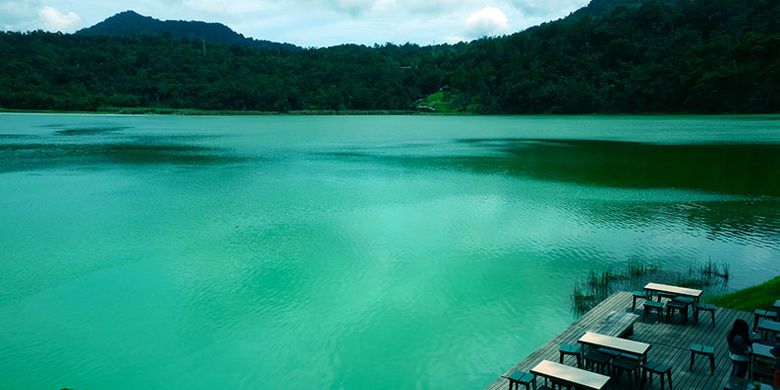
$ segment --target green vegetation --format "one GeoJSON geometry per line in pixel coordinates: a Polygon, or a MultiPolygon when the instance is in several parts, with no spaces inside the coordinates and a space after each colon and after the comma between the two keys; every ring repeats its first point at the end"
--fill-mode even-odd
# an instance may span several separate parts
{"type": "MultiPolygon", "coordinates": [[[[776,0],[597,0],[563,20],[547,23],[512,35],[452,45],[341,45],[324,49],[252,44],[237,38],[236,44],[214,43],[192,37],[191,25],[176,25],[162,35],[67,35],[56,33],[0,33],[0,106],[7,109],[93,111],[142,107],[154,110],[181,109],[274,112],[331,112],[377,110],[414,110],[421,101],[441,112],[508,113],[747,113],[780,111],[780,2],[776,0]]],[[[221,37],[230,35],[217,26],[200,26],[221,37]]]]}
{"type": "Polygon", "coordinates": [[[613,293],[618,290],[618,286],[628,289],[635,289],[641,286],[645,276],[659,274],[660,266],[656,263],[652,263],[648,265],[640,264],[633,261],[628,261],[624,272],[609,269],[600,273],[591,270],[588,276],[584,281],[576,282],[571,295],[572,302],[572,306],[575,312],[582,314],[594,307],[613,293]]]}
{"type": "Polygon", "coordinates": [[[640,290],[649,282],[654,282],[699,289],[706,289],[718,286],[726,287],[730,275],[729,271],[730,267],[727,263],[715,264],[710,260],[704,264],[689,267],[687,272],[675,272],[662,269],[658,263],[642,264],[628,260],[625,271],[617,271],[610,269],[601,272],[591,271],[585,280],[575,283],[571,296],[572,309],[579,314],[583,314],[594,307],[615,292],[622,290],[627,291],[640,290]]]}
{"type": "Polygon", "coordinates": [[[459,111],[454,107],[449,95],[449,94],[444,91],[438,91],[421,100],[417,103],[415,108],[419,111],[425,112],[446,113],[455,113],[459,111]]]}
{"type": "Polygon", "coordinates": [[[780,299],[780,275],[760,285],[750,287],[731,293],[715,297],[709,300],[709,302],[724,307],[751,312],[756,309],[774,310],[772,307],[775,300],[780,299]]]}

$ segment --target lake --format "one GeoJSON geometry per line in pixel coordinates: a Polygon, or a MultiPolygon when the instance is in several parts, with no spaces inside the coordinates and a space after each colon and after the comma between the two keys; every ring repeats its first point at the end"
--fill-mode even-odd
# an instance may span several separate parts
{"type": "Polygon", "coordinates": [[[780,116],[655,117],[609,116],[534,117],[422,116],[322,116],[205,117],[0,114],[0,387],[11,389],[114,389],[169,388],[215,389],[376,388],[481,389],[575,319],[568,299],[574,284],[592,270],[623,269],[627,261],[655,262],[677,271],[709,261],[731,264],[731,290],[762,282],[780,273],[780,116]]]}

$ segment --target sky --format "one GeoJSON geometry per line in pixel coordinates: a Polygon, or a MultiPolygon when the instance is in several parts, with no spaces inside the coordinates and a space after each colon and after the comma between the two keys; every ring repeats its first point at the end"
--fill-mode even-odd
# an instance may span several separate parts
{"type": "Polygon", "coordinates": [[[559,19],[586,5],[590,0],[253,0],[138,0],[134,1],[78,0],[0,0],[0,29],[7,31],[28,31],[37,29],[70,33],[95,24],[121,11],[130,10],[162,20],[196,20],[222,23],[247,37],[294,44],[305,47],[320,47],[348,43],[372,45],[389,42],[399,44],[409,42],[424,45],[468,41],[476,38],[509,34],[547,21],[559,19]]]}

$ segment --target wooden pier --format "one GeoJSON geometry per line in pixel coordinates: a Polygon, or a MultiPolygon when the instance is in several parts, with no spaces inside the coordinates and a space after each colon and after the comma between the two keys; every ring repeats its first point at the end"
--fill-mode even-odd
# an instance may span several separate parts
{"type": "MultiPolygon", "coordinates": [[[[657,323],[655,314],[648,315],[647,320],[641,318],[643,300],[639,299],[634,313],[641,315],[634,327],[634,333],[628,338],[653,345],[648,353],[649,360],[663,362],[672,366],[672,380],[674,389],[697,390],[719,390],[724,388],[733,365],[729,359],[726,337],[735,319],[740,318],[752,324],[752,314],[730,309],[718,308],[715,315],[716,327],[712,326],[710,313],[702,312],[698,323],[689,320],[687,324],[682,323],[678,315],[672,323],[657,323]],[[703,344],[715,347],[715,373],[711,376],[709,363],[705,357],[697,356],[693,371],[689,371],[690,357],[689,347],[691,343],[703,344]]],[[[585,314],[551,340],[546,343],[519,363],[507,370],[504,377],[516,370],[528,371],[542,360],[559,361],[559,347],[561,343],[576,344],[578,339],[588,330],[600,323],[605,316],[614,311],[623,313],[631,312],[632,296],[631,292],[618,292],[608,298],[593,309],[585,314]]],[[[485,389],[488,390],[508,390],[508,380],[501,377],[485,389]]],[[[624,375],[621,381],[612,380],[607,387],[611,389],[629,388],[624,375]]],[[[646,383],[644,389],[660,389],[660,381],[656,376],[651,387],[646,383]]],[[[573,359],[569,356],[565,364],[574,365],[573,359]]]]}

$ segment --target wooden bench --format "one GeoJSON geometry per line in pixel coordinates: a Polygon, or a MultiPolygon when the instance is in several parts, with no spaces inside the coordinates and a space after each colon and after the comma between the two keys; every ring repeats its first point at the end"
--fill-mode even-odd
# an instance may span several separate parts
{"type": "Polygon", "coordinates": [[[519,390],[519,386],[523,385],[526,390],[532,390],[531,388],[535,378],[533,374],[518,370],[513,372],[508,376],[501,376],[507,378],[509,382],[509,390],[519,390]]]}
{"type": "Polygon", "coordinates": [[[683,323],[687,323],[688,315],[688,304],[676,301],[677,300],[673,300],[668,302],[666,306],[667,310],[666,315],[667,322],[671,323],[671,319],[673,319],[675,311],[680,313],[681,317],[683,323]]]}
{"type": "Polygon", "coordinates": [[[665,389],[665,378],[668,378],[669,388],[672,389],[672,378],[671,376],[672,366],[665,363],[649,361],[642,367],[642,380],[640,388],[643,388],[646,381],[652,386],[653,375],[658,375],[660,379],[661,389],[665,389]]]}
{"type": "Polygon", "coordinates": [[[754,323],[753,325],[755,329],[758,325],[759,320],[763,319],[774,320],[777,318],[777,312],[760,309],[757,309],[753,311],[754,317],[754,323]]]}
{"type": "Polygon", "coordinates": [[[559,348],[559,363],[563,364],[566,355],[574,356],[576,359],[577,367],[580,368],[582,367],[582,346],[578,344],[574,344],[562,343],[559,348]]]}
{"type": "Polygon", "coordinates": [[[711,314],[712,326],[715,327],[715,312],[717,308],[718,307],[713,304],[704,303],[696,305],[695,314],[696,312],[695,322],[698,323],[698,321],[699,313],[703,311],[705,312],[709,312],[711,314]]]}
{"type": "Polygon", "coordinates": [[[761,333],[763,341],[769,341],[768,334],[773,334],[776,342],[780,331],[780,322],[770,320],[766,319],[761,319],[758,323],[757,329],[761,333]]]}
{"type": "Polygon", "coordinates": [[[633,291],[632,294],[632,311],[636,310],[636,303],[637,299],[640,299],[647,300],[651,299],[649,292],[645,291],[633,291]]]}
{"type": "Polygon", "coordinates": [[[550,379],[557,383],[561,383],[567,386],[573,386],[577,388],[599,390],[604,388],[610,377],[546,360],[545,359],[529,371],[535,375],[550,379]]]}
{"type": "Polygon", "coordinates": [[[772,380],[774,372],[774,357],[771,353],[772,346],[757,343],[753,343],[751,350],[752,357],[753,357],[750,371],[752,380],[772,380]]]}
{"type": "Polygon", "coordinates": [[[643,303],[643,319],[645,319],[650,312],[655,311],[657,314],[657,322],[661,322],[663,318],[663,314],[664,304],[661,302],[647,301],[643,303]]]}
{"type": "Polygon", "coordinates": [[[693,371],[694,361],[696,355],[700,355],[705,356],[709,359],[711,375],[714,375],[715,367],[715,360],[714,347],[705,345],[695,344],[695,343],[690,345],[689,349],[690,351],[690,370],[688,371],[693,371]]]}

